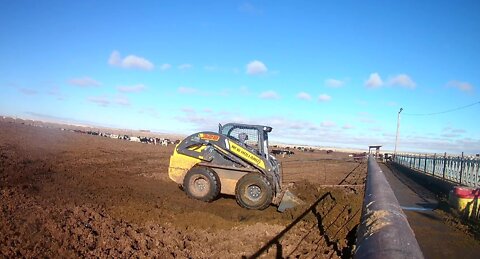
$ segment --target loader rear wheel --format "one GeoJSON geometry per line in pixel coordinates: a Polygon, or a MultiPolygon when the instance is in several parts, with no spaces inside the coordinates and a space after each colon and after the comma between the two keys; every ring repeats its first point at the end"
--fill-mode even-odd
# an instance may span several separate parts
{"type": "Polygon", "coordinates": [[[237,202],[239,205],[245,208],[250,209],[262,210],[266,208],[271,204],[273,196],[273,191],[272,187],[270,183],[266,177],[258,173],[250,173],[245,175],[237,182],[236,187],[235,194],[237,202]]]}
{"type": "Polygon", "coordinates": [[[216,173],[210,169],[203,167],[194,167],[188,171],[184,179],[183,184],[184,189],[187,195],[192,198],[207,202],[214,200],[218,195],[220,191],[220,182],[216,173]]]}

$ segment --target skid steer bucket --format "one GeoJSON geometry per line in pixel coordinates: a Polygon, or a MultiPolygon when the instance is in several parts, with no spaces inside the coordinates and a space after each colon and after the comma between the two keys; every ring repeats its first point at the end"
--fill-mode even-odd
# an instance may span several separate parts
{"type": "Polygon", "coordinates": [[[306,203],[303,201],[288,190],[286,190],[279,204],[277,209],[279,212],[283,212],[287,209],[293,208],[299,205],[306,203]]]}

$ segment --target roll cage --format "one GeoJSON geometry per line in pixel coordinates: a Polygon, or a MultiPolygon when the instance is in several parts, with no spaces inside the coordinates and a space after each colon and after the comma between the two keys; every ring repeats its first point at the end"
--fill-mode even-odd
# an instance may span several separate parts
{"type": "Polygon", "coordinates": [[[272,131],[272,128],[268,126],[258,125],[241,124],[235,123],[230,123],[223,125],[219,124],[219,134],[222,134],[233,140],[239,142],[247,147],[256,151],[260,155],[269,161],[268,138],[268,133],[272,131]]]}

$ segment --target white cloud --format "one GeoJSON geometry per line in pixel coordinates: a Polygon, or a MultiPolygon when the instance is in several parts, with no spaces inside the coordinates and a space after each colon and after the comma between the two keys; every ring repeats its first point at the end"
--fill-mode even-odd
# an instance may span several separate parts
{"type": "Polygon", "coordinates": [[[325,80],[325,84],[327,87],[336,88],[341,87],[343,86],[345,82],[340,80],[334,79],[327,79],[325,80]]]}
{"type": "Polygon", "coordinates": [[[35,89],[25,88],[19,88],[19,90],[22,94],[27,95],[34,95],[38,94],[38,91],[34,90],[35,89]]]}
{"type": "Polygon", "coordinates": [[[88,101],[96,104],[103,107],[107,107],[110,103],[110,100],[105,96],[92,96],[87,98],[88,101]]]}
{"type": "Polygon", "coordinates": [[[372,124],[376,123],[376,121],[370,113],[366,112],[358,112],[357,115],[358,121],[359,121],[366,124],[372,124]]]}
{"type": "Polygon", "coordinates": [[[246,69],[246,73],[250,75],[254,75],[265,74],[268,70],[268,69],[264,63],[260,61],[256,60],[254,60],[247,64],[246,69]]]}
{"type": "Polygon", "coordinates": [[[160,70],[165,71],[171,68],[173,66],[170,64],[167,63],[163,64],[160,66],[160,70]]]}
{"type": "Polygon", "coordinates": [[[399,86],[408,88],[412,88],[412,89],[416,87],[416,84],[408,75],[404,74],[400,74],[390,78],[389,79],[387,83],[387,84],[391,86],[399,86]]]}
{"type": "Polygon", "coordinates": [[[466,133],[466,130],[462,129],[452,129],[452,132],[455,133],[466,133]]]}
{"type": "Polygon", "coordinates": [[[207,65],[203,67],[205,68],[204,69],[207,71],[211,71],[210,72],[219,70],[220,69],[216,66],[214,65],[207,65]]]}
{"type": "Polygon", "coordinates": [[[154,118],[160,119],[161,118],[161,114],[154,108],[150,108],[152,107],[148,108],[144,108],[139,110],[138,112],[141,114],[145,114],[150,116],[154,118]]]}
{"type": "Polygon", "coordinates": [[[124,106],[129,106],[130,104],[130,102],[128,98],[124,96],[117,96],[119,97],[115,98],[114,102],[117,104],[124,106]]]}
{"type": "Polygon", "coordinates": [[[123,106],[127,106],[131,105],[129,100],[126,96],[120,95],[115,96],[117,97],[110,97],[106,95],[102,95],[98,96],[93,96],[87,97],[87,101],[91,102],[103,107],[106,107],[113,103],[116,104],[123,106]]]}
{"type": "Polygon", "coordinates": [[[180,109],[182,110],[180,111],[187,113],[192,113],[196,111],[192,108],[190,107],[184,107],[180,109]]]}
{"type": "Polygon", "coordinates": [[[243,95],[250,95],[251,93],[250,89],[246,86],[241,86],[239,90],[240,94],[243,95]]]}
{"type": "Polygon", "coordinates": [[[323,127],[335,127],[336,125],[337,124],[331,121],[324,121],[319,124],[323,127]]]}
{"type": "Polygon", "coordinates": [[[393,101],[390,101],[385,104],[388,106],[393,107],[398,106],[398,103],[397,103],[393,101]]]}
{"type": "Polygon", "coordinates": [[[108,63],[113,66],[120,66],[122,62],[122,60],[119,52],[115,50],[115,51],[112,52],[109,58],[108,63]]]}
{"type": "Polygon", "coordinates": [[[458,135],[468,132],[464,129],[456,128],[450,127],[452,126],[447,126],[442,129],[442,132],[445,134],[454,134],[458,135]]]}
{"type": "Polygon", "coordinates": [[[376,120],[368,117],[362,117],[358,119],[361,122],[367,124],[373,124],[377,122],[376,120]]]}
{"type": "Polygon", "coordinates": [[[385,85],[392,86],[398,86],[412,89],[416,87],[416,83],[411,79],[411,77],[406,74],[400,74],[393,76],[388,79],[386,83],[382,80],[380,75],[377,73],[372,73],[369,77],[365,82],[365,86],[368,88],[377,88],[381,87],[385,85]]]}
{"type": "Polygon", "coordinates": [[[81,87],[97,87],[101,85],[101,83],[89,77],[84,77],[80,78],[73,78],[68,81],[71,85],[73,85],[81,87]]]}
{"type": "Polygon", "coordinates": [[[370,116],[370,113],[366,112],[358,112],[357,115],[360,116],[370,116]]]}
{"type": "Polygon", "coordinates": [[[47,92],[47,94],[52,96],[56,97],[57,100],[65,100],[65,96],[62,93],[59,87],[58,86],[54,86],[50,88],[47,92]]]}
{"type": "Polygon", "coordinates": [[[244,87],[234,89],[228,88],[221,89],[215,90],[206,90],[190,87],[185,86],[181,86],[176,90],[181,94],[187,94],[201,96],[217,96],[224,97],[232,95],[250,95],[248,88],[244,87]]]}
{"type": "Polygon", "coordinates": [[[190,64],[182,64],[178,66],[178,69],[182,70],[186,70],[191,68],[194,67],[190,64]]]}
{"type": "Polygon", "coordinates": [[[198,92],[198,90],[194,88],[182,86],[178,88],[178,92],[182,94],[193,94],[198,92]]]}
{"type": "Polygon", "coordinates": [[[480,148],[480,140],[478,139],[454,137],[451,137],[450,135],[438,137],[424,136],[418,135],[420,136],[415,136],[405,137],[400,143],[401,150],[418,150],[424,152],[443,152],[460,154],[462,152],[473,154],[477,153],[480,148]]]}
{"type": "Polygon", "coordinates": [[[220,121],[225,121],[225,115],[218,113],[211,113],[199,112],[189,107],[184,107],[179,110],[182,112],[182,115],[176,117],[177,120],[181,122],[185,122],[193,126],[198,130],[211,130],[215,129],[220,121]]]}
{"type": "Polygon", "coordinates": [[[145,58],[134,55],[129,55],[122,59],[122,58],[119,52],[115,50],[111,54],[109,58],[108,62],[110,65],[124,68],[135,68],[145,70],[151,70],[154,68],[154,64],[145,58]]]}
{"type": "Polygon", "coordinates": [[[357,116],[357,120],[362,123],[367,124],[374,124],[378,122],[373,118],[373,115],[367,112],[358,112],[356,116],[357,116]]]}
{"type": "Polygon", "coordinates": [[[311,100],[311,95],[307,93],[303,92],[301,92],[297,94],[297,98],[303,100],[309,100],[307,101],[311,100]]]}
{"type": "Polygon", "coordinates": [[[117,87],[117,90],[120,92],[126,93],[133,92],[140,92],[144,90],[145,88],[146,87],[142,84],[136,84],[138,85],[128,86],[121,86],[117,87]]]}
{"type": "Polygon", "coordinates": [[[261,10],[254,6],[250,3],[249,2],[245,2],[241,4],[240,4],[238,8],[239,11],[245,13],[253,15],[258,15],[262,14],[262,10],[261,10]]]}
{"type": "Polygon", "coordinates": [[[47,92],[47,94],[54,96],[61,95],[60,88],[58,86],[54,86],[50,88],[47,92]]]}
{"type": "Polygon", "coordinates": [[[354,126],[350,124],[346,123],[348,124],[346,124],[341,128],[344,129],[354,129],[354,126]]]}
{"type": "Polygon", "coordinates": [[[133,55],[128,55],[130,56],[125,57],[122,62],[123,67],[128,68],[137,68],[147,70],[152,70],[154,67],[153,63],[144,58],[133,55]]]}
{"type": "Polygon", "coordinates": [[[372,73],[367,80],[366,82],[365,80],[365,86],[369,88],[377,88],[382,86],[383,84],[383,82],[379,74],[377,73],[372,73]]]}
{"type": "Polygon", "coordinates": [[[456,138],[461,136],[460,134],[452,133],[446,133],[439,135],[442,137],[451,139],[452,138],[456,138]]]}
{"type": "Polygon", "coordinates": [[[395,136],[395,134],[387,132],[385,132],[381,134],[383,135],[381,136],[392,138],[396,137],[395,136]]]}
{"type": "Polygon", "coordinates": [[[321,102],[327,102],[331,100],[332,99],[330,95],[325,94],[321,94],[318,98],[318,101],[321,102]]]}
{"type": "Polygon", "coordinates": [[[461,91],[465,92],[469,92],[473,90],[474,90],[474,86],[471,84],[467,82],[463,82],[454,80],[447,82],[447,87],[456,88],[461,91]]]}
{"type": "Polygon", "coordinates": [[[374,126],[376,127],[372,127],[368,129],[369,131],[378,132],[383,131],[383,128],[380,126],[374,126]]]}
{"type": "Polygon", "coordinates": [[[258,96],[262,99],[279,99],[279,95],[274,91],[270,90],[268,91],[263,92],[258,96]]]}

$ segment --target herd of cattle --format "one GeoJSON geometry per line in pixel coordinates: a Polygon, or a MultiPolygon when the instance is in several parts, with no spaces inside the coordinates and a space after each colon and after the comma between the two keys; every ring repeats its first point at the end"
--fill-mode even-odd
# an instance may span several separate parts
{"type": "MultiPolygon", "coordinates": [[[[302,147],[298,146],[290,147],[283,147],[283,148],[276,145],[273,145],[273,148],[271,153],[274,155],[281,155],[282,157],[294,155],[296,153],[292,150],[297,150],[303,152],[316,152],[320,151],[320,150],[309,147],[302,147]]],[[[335,151],[331,150],[324,150],[326,153],[327,154],[333,153],[335,151]]]]}
{"type": "MultiPolygon", "coordinates": [[[[122,140],[142,143],[146,144],[150,144],[166,146],[173,144],[178,144],[181,140],[177,140],[173,141],[167,138],[150,137],[136,136],[122,135],[110,133],[106,133],[97,131],[86,131],[75,129],[76,130],[71,130],[76,133],[92,135],[109,138],[122,140]]],[[[65,129],[61,128],[63,129],[61,130],[67,130],[65,129]]]]}
{"type": "MultiPolygon", "coordinates": [[[[87,131],[77,129],[69,130],[76,133],[92,135],[109,138],[115,139],[119,139],[129,141],[142,143],[166,146],[173,144],[179,144],[180,140],[173,141],[167,138],[149,137],[136,136],[122,135],[105,132],[87,130],[87,131]]],[[[306,152],[315,152],[315,149],[311,148],[299,147],[285,147],[281,149],[278,145],[273,145],[275,149],[271,150],[273,155],[280,155],[284,156],[286,155],[290,156],[296,153],[290,149],[306,152]]],[[[327,154],[333,152],[332,150],[326,150],[327,154]]],[[[68,130],[63,128],[60,130],[68,130]]]]}

